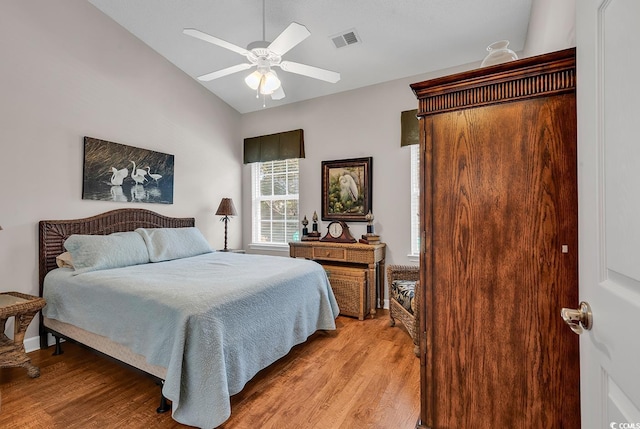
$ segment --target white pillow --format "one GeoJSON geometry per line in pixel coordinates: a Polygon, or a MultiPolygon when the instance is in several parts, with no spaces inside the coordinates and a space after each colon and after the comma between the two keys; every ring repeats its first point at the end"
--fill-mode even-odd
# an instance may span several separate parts
{"type": "Polygon", "coordinates": [[[135,230],[142,238],[146,244],[149,256],[151,262],[158,262],[195,256],[213,251],[207,241],[199,230],[194,227],[187,227],[185,228],[139,228],[135,230]]]}
{"type": "Polygon", "coordinates": [[[74,274],[78,274],[91,271],[141,264],[150,262],[147,248],[144,241],[139,234],[132,232],[125,232],[115,233],[108,235],[71,235],[64,243],[65,249],[70,252],[75,270],[74,274]]]}

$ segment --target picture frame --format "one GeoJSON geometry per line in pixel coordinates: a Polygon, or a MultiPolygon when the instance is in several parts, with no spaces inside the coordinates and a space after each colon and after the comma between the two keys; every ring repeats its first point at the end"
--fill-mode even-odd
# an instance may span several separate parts
{"type": "Polygon", "coordinates": [[[372,208],[372,156],[363,158],[358,158],[328,161],[322,161],[322,203],[321,218],[328,221],[335,220],[366,222],[366,215],[372,208]]]}
{"type": "Polygon", "coordinates": [[[174,155],[173,155],[84,136],[84,153],[82,199],[121,202],[173,204],[174,172],[174,155]]]}

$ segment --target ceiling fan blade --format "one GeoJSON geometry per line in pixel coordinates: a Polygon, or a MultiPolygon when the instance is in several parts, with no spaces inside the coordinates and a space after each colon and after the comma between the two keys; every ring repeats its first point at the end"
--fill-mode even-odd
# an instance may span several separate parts
{"type": "Polygon", "coordinates": [[[241,71],[246,70],[252,67],[252,64],[247,63],[244,63],[233,66],[200,76],[197,79],[201,81],[209,81],[231,74],[241,71]]]}
{"type": "Polygon", "coordinates": [[[281,86],[277,89],[271,94],[271,98],[274,100],[279,100],[285,98],[285,94],[281,84],[281,86]]]}
{"type": "Polygon", "coordinates": [[[305,39],[311,34],[305,26],[294,22],[292,22],[268,47],[266,48],[280,56],[284,55],[287,52],[305,39]]]}
{"type": "Polygon", "coordinates": [[[187,28],[183,30],[183,33],[190,36],[213,44],[224,48],[238,53],[247,56],[250,52],[246,49],[200,31],[192,28],[187,28]]]}
{"type": "Polygon", "coordinates": [[[341,79],[340,73],[319,68],[316,67],[289,61],[283,61],[278,65],[285,71],[302,75],[333,83],[337,82],[341,79]]]}

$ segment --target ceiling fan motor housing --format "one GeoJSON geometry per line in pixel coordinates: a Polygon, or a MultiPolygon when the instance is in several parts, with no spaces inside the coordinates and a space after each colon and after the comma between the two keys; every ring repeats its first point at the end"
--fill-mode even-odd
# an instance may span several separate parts
{"type": "Polygon", "coordinates": [[[270,42],[262,41],[257,41],[249,44],[247,48],[250,52],[247,55],[248,60],[253,64],[257,64],[258,68],[263,67],[269,67],[274,65],[278,65],[281,61],[281,56],[275,53],[267,48],[270,42]]]}

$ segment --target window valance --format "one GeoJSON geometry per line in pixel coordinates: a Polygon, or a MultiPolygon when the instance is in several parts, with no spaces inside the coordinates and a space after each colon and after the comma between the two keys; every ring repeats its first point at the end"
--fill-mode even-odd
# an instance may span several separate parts
{"type": "Polygon", "coordinates": [[[271,161],[305,157],[303,130],[300,129],[291,131],[244,139],[244,164],[271,161]]]}
{"type": "Polygon", "coordinates": [[[401,146],[407,146],[415,144],[419,144],[419,122],[417,116],[417,109],[413,109],[415,110],[410,110],[401,112],[401,146]]]}

